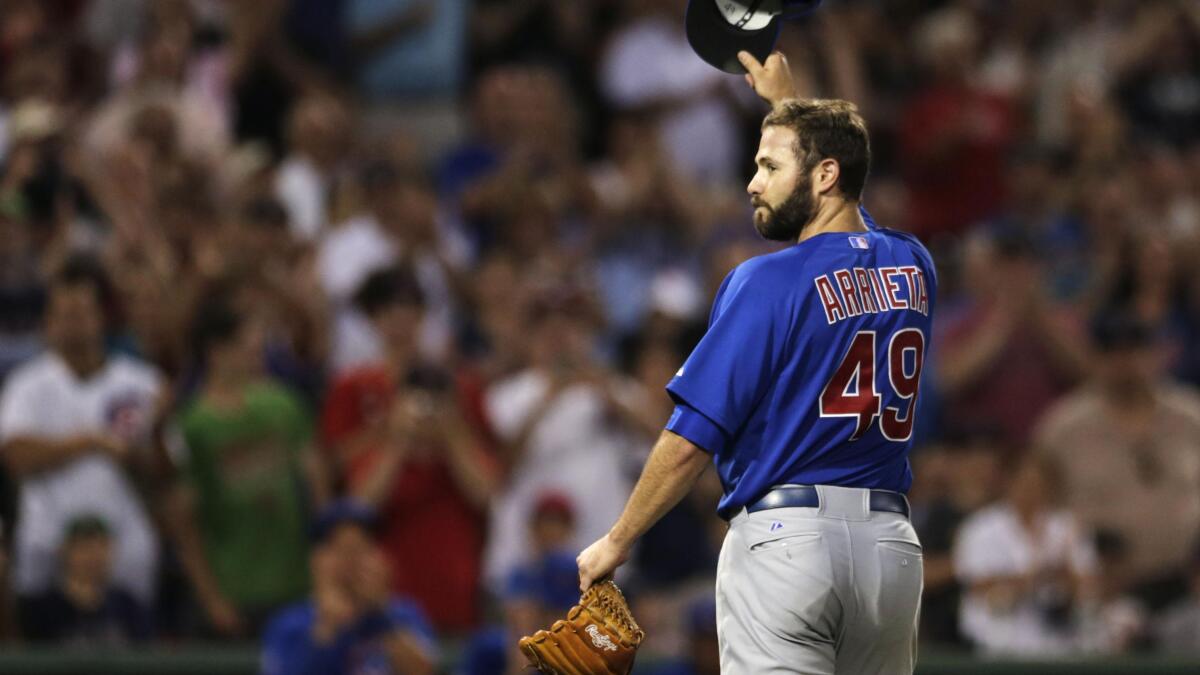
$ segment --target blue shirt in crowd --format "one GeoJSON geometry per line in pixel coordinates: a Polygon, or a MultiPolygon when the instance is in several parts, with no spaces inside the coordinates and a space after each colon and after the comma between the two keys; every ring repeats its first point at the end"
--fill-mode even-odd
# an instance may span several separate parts
{"type": "Polygon", "coordinates": [[[864,212],[870,230],[862,233],[821,233],[786,249],[745,261],[727,276],[715,297],[707,332],[667,388],[677,406],[666,428],[712,453],[725,490],[718,511],[727,518],[780,484],[819,484],[907,491],[912,481],[907,452],[911,448],[919,380],[930,331],[936,281],[932,258],[918,240],[909,234],[875,227],[864,212]]]}
{"type": "Polygon", "coordinates": [[[343,631],[327,644],[317,644],[312,634],[316,616],[315,604],[308,601],[283,610],[273,619],[265,631],[262,669],[263,675],[385,675],[393,672],[382,640],[394,631],[405,631],[422,642],[432,656],[435,652],[435,639],[430,625],[419,606],[410,601],[395,599],[385,609],[367,614],[343,631]]]}

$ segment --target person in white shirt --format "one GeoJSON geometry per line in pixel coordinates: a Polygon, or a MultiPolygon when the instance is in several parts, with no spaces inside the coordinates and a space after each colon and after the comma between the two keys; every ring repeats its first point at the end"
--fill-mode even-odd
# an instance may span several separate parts
{"type": "Polygon", "coordinates": [[[1003,500],[974,514],[964,522],[958,534],[953,557],[954,570],[965,590],[960,613],[960,629],[983,653],[1028,656],[1054,656],[1081,650],[1079,630],[1081,612],[1093,592],[1097,558],[1093,545],[1069,512],[1059,509],[1051,501],[1060,473],[1051,460],[1030,456],[1017,467],[1003,500]]]}
{"type": "Polygon", "coordinates": [[[146,447],[163,384],[160,376],[152,367],[131,358],[106,354],[104,342],[104,300],[108,286],[98,264],[85,258],[69,259],[50,285],[44,331],[50,350],[22,364],[9,377],[0,396],[0,457],[20,483],[19,513],[14,536],[13,585],[18,596],[27,597],[44,590],[52,582],[63,533],[71,519],[87,513],[102,518],[113,532],[115,582],[144,602],[150,603],[157,580],[158,542],[147,513],[122,464],[146,447]]]}
{"type": "Polygon", "coordinates": [[[565,297],[557,302],[542,301],[529,322],[530,367],[492,385],[486,393],[485,408],[511,469],[507,483],[492,505],[490,533],[485,553],[484,573],[489,582],[501,585],[516,567],[526,562],[533,545],[527,528],[537,500],[546,493],[558,493],[577,508],[571,548],[581,548],[605,532],[621,511],[632,486],[627,460],[635,450],[629,436],[614,422],[615,396],[621,395],[612,378],[593,361],[590,352],[593,336],[579,299],[565,297]]]}
{"type": "Polygon", "coordinates": [[[293,237],[304,242],[317,241],[329,225],[332,196],[336,179],[344,164],[351,145],[351,117],[344,105],[335,97],[323,94],[315,94],[304,98],[296,104],[290,115],[288,127],[290,153],[281,162],[275,177],[274,194],[284,204],[289,216],[289,223],[293,237]]]}
{"type": "Polygon", "coordinates": [[[737,110],[731,103],[742,81],[710,66],[695,54],[687,40],[683,20],[686,3],[679,0],[652,0],[626,3],[636,17],[613,35],[599,65],[599,77],[605,98],[618,110],[656,109],[660,111],[659,135],[671,164],[696,183],[712,186],[735,180],[742,150],[737,110]]]}
{"type": "Polygon", "coordinates": [[[406,259],[414,266],[423,295],[428,299],[428,310],[420,331],[420,346],[423,354],[436,360],[444,355],[450,344],[453,330],[455,277],[466,259],[463,245],[440,219],[435,198],[425,178],[389,161],[377,161],[366,168],[363,179],[367,208],[323,236],[318,247],[317,269],[321,284],[335,309],[332,345],[333,369],[338,372],[382,358],[382,346],[367,319],[353,308],[351,302],[356,292],[371,274],[406,259]]]}

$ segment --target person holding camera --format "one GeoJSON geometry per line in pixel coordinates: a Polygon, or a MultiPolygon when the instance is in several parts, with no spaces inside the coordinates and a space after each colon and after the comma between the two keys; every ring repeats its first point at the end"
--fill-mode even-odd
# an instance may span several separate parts
{"type": "Polygon", "coordinates": [[[334,383],[323,413],[323,432],[348,493],[377,510],[381,523],[380,542],[389,563],[393,591],[416,599],[440,632],[464,632],[474,627],[478,621],[479,573],[483,545],[486,507],[495,487],[489,459],[465,412],[464,396],[451,373],[419,356],[417,341],[424,314],[423,294],[411,269],[399,266],[373,273],[358,292],[357,301],[384,341],[385,360],[350,371],[334,383]]]}

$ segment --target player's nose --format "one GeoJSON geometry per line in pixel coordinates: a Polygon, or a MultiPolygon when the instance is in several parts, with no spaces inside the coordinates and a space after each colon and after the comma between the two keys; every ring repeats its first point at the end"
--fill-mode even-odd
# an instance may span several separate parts
{"type": "Polygon", "coordinates": [[[748,184],[746,188],[747,193],[751,196],[759,196],[762,192],[762,187],[759,173],[756,173],[755,175],[748,184]]]}

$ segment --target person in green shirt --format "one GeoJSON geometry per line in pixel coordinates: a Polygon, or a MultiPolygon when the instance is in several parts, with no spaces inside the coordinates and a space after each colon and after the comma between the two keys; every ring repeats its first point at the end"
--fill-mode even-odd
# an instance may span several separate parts
{"type": "Polygon", "coordinates": [[[180,471],[166,509],[178,553],[212,630],[230,638],[256,635],[264,620],[282,605],[305,596],[308,589],[308,515],[324,499],[318,455],[310,450],[312,419],[296,394],[262,373],[263,325],[227,298],[208,301],[198,313],[193,335],[204,366],[203,383],[175,419],[180,471]]]}

